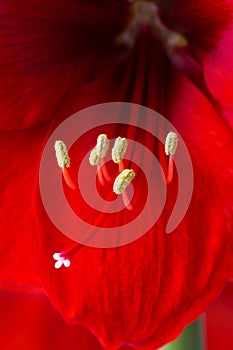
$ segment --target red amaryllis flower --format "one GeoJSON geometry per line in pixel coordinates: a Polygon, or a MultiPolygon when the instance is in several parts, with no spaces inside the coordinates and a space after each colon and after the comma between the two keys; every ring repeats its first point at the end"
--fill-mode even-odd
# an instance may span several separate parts
{"type": "MultiPolygon", "coordinates": [[[[2,225],[1,246],[5,251],[1,255],[1,282],[4,287],[30,290],[44,288],[53,304],[68,322],[85,325],[97,335],[105,349],[117,349],[124,344],[144,349],[158,347],[176,337],[185,325],[195,319],[220,292],[233,271],[232,256],[232,173],[232,132],[229,126],[232,113],[232,87],[233,74],[231,65],[232,49],[232,1],[164,1],[150,2],[102,1],[96,5],[90,0],[84,4],[79,1],[59,1],[41,2],[25,0],[13,4],[6,0],[1,7],[2,22],[1,31],[1,147],[3,167],[1,174],[2,225]],[[191,156],[194,172],[194,189],[190,206],[183,220],[169,236],[164,231],[177,196],[178,182],[176,171],[168,190],[166,204],[157,222],[139,239],[127,245],[116,248],[102,249],[76,244],[67,238],[51,223],[41,201],[37,174],[45,137],[50,135],[58,124],[82,108],[109,101],[129,101],[148,106],[161,113],[176,127],[186,144],[191,156]],[[60,263],[71,260],[71,267],[55,269],[52,255],[56,252],[69,252],[55,256],[60,263]],[[34,247],[32,255],[31,239],[34,247]]],[[[142,171],[133,162],[133,157],[124,165],[135,167],[139,175],[135,177],[134,187],[138,189],[132,201],[132,210],[125,209],[117,216],[94,215],[90,208],[85,207],[78,190],[74,192],[63,183],[64,190],[73,210],[94,226],[113,227],[134,219],[142,210],[146,200],[146,182],[142,171]]],[[[96,134],[108,131],[109,137],[126,136],[129,140],[136,141],[155,154],[165,170],[167,161],[162,144],[141,129],[114,124],[83,135],[70,152],[77,154],[75,169],[70,169],[75,175],[82,158],[94,147],[96,134]]],[[[104,185],[103,198],[110,202],[110,187],[104,185]]],[[[56,164],[52,162],[48,167],[48,178],[56,164]]],[[[145,221],[153,214],[156,198],[145,221]]],[[[117,176],[112,167],[108,169],[112,177],[117,176]]]]}

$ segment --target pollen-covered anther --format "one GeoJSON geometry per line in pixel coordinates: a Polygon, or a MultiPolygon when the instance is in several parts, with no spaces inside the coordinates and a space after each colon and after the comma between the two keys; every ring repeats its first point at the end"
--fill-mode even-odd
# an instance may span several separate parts
{"type": "Polygon", "coordinates": [[[89,160],[90,164],[94,166],[99,164],[100,158],[97,152],[96,146],[90,153],[89,160]]]}
{"type": "Polygon", "coordinates": [[[104,158],[106,155],[109,148],[109,141],[106,134],[100,134],[97,139],[96,150],[97,154],[100,158],[104,158]]]}
{"type": "Polygon", "coordinates": [[[167,135],[165,142],[165,151],[166,155],[168,155],[173,156],[175,153],[177,148],[178,140],[177,134],[173,132],[169,132],[167,135]]]}
{"type": "Polygon", "coordinates": [[[66,146],[63,141],[59,140],[60,141],[56,141],[54,146],[56,154],[56,156],[59,167],[63,168],[66,167],[70,167],[70,160],[66,146]]]}
{"type": "Polygon", "coordinates": [[[54,146],[56,154],[56,156],[59,167],[63,168],[62,169],[63,176],[66,183],[72,190],[76,190],[76,185],[72,179],[69,173],[68,169],[70,166],[70,159],[66,146],[63,141],[59,140],[60,141],[56,141],[54,146]]]}
{"type": "Polygon", "coordinates": [[[117,176],[114,182],[113,189],[113,191],[117,194],[122,194],[125,190],[129,184],[135,176],[135,174],[134,170],[130,169],[125,169],[117,176]]]}
{"type": "Polygon", "coordinates": [[[53,259],[57,261],[55,262],[54,267],[57,269],[61,268],[62,265],[64,265],[64,267],[70,267],[71,263],[69,259],[62,255],[64,254],[61,253],[54,253],[53,255],[53,259]]]}
{"type": "Polygon", "coordinates": [[[112,160],[116,163],[120,163],[123,159],[127,149],[128,143],[126,138],[118,137],[115,141],[114,146],[112,150],[112,160]]]}

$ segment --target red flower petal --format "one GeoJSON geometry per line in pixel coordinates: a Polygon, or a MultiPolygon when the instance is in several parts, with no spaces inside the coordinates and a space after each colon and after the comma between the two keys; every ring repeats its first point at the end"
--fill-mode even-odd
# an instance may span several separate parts
{"type": "MultiPolygon", "coordinates": [[[[169,98],[166,105],[169,118],[179,130],[187,143],[193,162],[195,177],[194,193],[190,207],[184,219],[177,229],[170,236],[164,233],[166,220],[172,208],[177,193],[174,188],[169,191],[169,200],[162,216],[153,229],[140,239],[129,245],[119,248],[103,250],[83,246],[68,269],[55,270],[53,266],[52,254],[73,244],[52,225],[45,212],[39,196],[37,198],[36,212],[37,236],[35,250],[37,266],[45,287],[53,303],[68,321],[87,325],[100,339],[108,350],[117,348],[122,344],[133,344],[142,348],[151,348],[158,347],[176,337],[184,325],[195,319],[220,292],[226,280],[233,273],[231,232],[232,228],[232,178],[233,170],[231,163],[232,136],[208,101],[186,78],[176,71],[172,71],[167,89],[169,98]]],[[[143,77],[144,61],[134,82],[135,95],[140,99],[141,77],[143,77]]],[[[155,91],[149,90],[147,98],[151,101],[155,91]]],[[[89,99],[94,93],[90,84],[88,91],[89,99]]],[[[99,85],[103,89],[104,81],[100,80],[99,85]]]]}
{"type": "Polygon", "coordinates": [[[0,224],[1,228],[0,243],[2,251],[0,255],[0,287],[31,290],[40,286],[34,267],[31,251],[31,240],[32,228],[30,227],[32,190],[38,165],[38,161],[42,142],[49,124],[41,124],[41,125],[25,131],[17,131],[1,132],[0,138],[1,144],[0,148],[2,165],[1,174],[1,217],[0,224]]]}
{"type": "Polygon", "coordinates": [[[217,100],[221,103],[223,107],[233,109],[233,70],[232,66],[233,54],[233,27],[224,34],[218,45],[219,46],[207,54],[200,54],[204,70],[205,77],[208,87],[210,91],[217,100]]]}
{"type": "Polygon", "coordinates": [[[0,29],[1,41],[0,48],[1,64],[0,71],[1,79],[0,84],[1,98],[0,110],[1,116],[0,129],[25,128],[45,120],[49,120],[58,109],[63,99],[81,82],[92,79],[99,65],[112,46],[113,39],[121,28],[127,8],[125,3],[104,1],[100,4],[84,3],[80,1],[66,0],[51,1],[21,0],[14,4],[10,1],[5,1],[0,10],[2,24],[0,29]],[[119,14],[122,19],[118,20],[119,14]]]}
{"type": "Polygon", "coordinates": [[[232,333],[233,315],[232,311],[233,307],[233,284],[229,282],[223,292],[218,299],[214,301],[208,309],[206,315],[207,337],[208,350],[215,350],[224,349],[229,350],[233,348],[233,337],[232,333]]]}
{"type": "Polygon", "coordinates": [[[164,0],[159,3],[162,17],[168,26],[181,33],[187,38],[192,49],[201,49],[206,52],[217,45],[218,41],[222,36],[232,21],[232,0],[222,0],[218,1],[212,0],[196,0],[195,2],[182,0],[164,0]]]}
{"type": "Polygon", "coordinates": [[[47,298],[43,295],[27,294],[4,291],[0,291],[0,304],[1,312],[0,316],[1,334],[1,348],[5,350],[25,349],[30,350],[63,350],[67,349],[92,350],[101,350],[102,348],[97,341],[84,327],[72,326],[65,324],[61,317],[51,306],[47,298]],[[14,329],[12,334],[12,325],[17,325],[14,329]]]}
{"type": "Polygon", "coordinates": [[[233,58],[233,29],[232,25],[233,7],[233,2],[230,0],[217,1],[211,0],[204,1],[200,0],[194,1],[161,1],[161,12],[162,16],[168,25],[184,35],[187,39],[189,43],[189,50],[192,55],[198,62],[202,64],[205,81],[209,90],[216,100],[217,100],[226,108],[233,108],[233,71],[231,62],[233,58]],[[179,5],[179,11],[176,10],[179,5]]]}

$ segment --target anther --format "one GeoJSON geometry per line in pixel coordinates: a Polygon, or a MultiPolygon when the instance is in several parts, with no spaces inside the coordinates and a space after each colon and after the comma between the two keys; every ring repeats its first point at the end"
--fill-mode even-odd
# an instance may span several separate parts
{"type": "Polygon", "coordinates": [[[94,150],[93,148],[90,154],[89,159],[90,164],[94,166],[99,164],[100,158],[98,154],[97,155],[97,150],[95,146],[94,150]]]}
{"type": "Polygon", "coordinates": [[[100,134],[97,139],[96,151],[98,156],[101,158],[104,158],[106,155],[109,148],[109,141],[106,134],[100,134]]]}
{"type": "Polygon", "coordinates": [[[107,152],[109,148],[109,141],[106,134],[100,134],[97,139],[97,143],[90,153],[89,160],[90,164],[94,166],[97,165],[97,174],[99,181],[102,185],[104,185],[106,180],[111,183],[111,178],[109,175],[103,159],[107,154],[107,152]]]}
{"type": "Polygon", "coordinates": [[[112,160],[116,163],[120,163],[122,161],[126,151],[128,144],[126,138],[118,137],[115,141],[114,148],[113,146],[112,153],[112,160]]]}
{"type": "Polygon", "coordinates": [[[56,154],[56,156],[59,167],[63,168],[66,167],[70,167],[70,160],[66,146],[63,141],[59,141],[61,140],[57,141],[56,141],[54,146],[56,154]]]}
{"type": "Polygon", "coordinates": [[[165,154],[169,156],[168,165],[168,170],[166,179],[166,183],[168,186],[171,182],[173,178],[174,166],[174,159],[173,157],[176,151],[178,140],[177,134],[173,132],[169,132],[167,135],[165,142],[165,154]]]}
{"type": "Polygon", "coordinates": [[[178,140],[177,134],[173,132],[169,132],[167,135],[165,142],[165,151],[166,155],[170,155],[173,156],[175,154],[177,146],[178,140]]]}
{"type": "Polygon", "coordinates": [[[134,170],[130,169],[125,169],[117,176],[114,182],[113,189],[113,191],[117,194],[122,194],[125,190],[134,177],[135,175],[135,174],[134,170]]]}
{"type": "Polygon", "coordinates": [[[63,176],[66,183],[71,189],[75,190],[76,188],[76,186],[71,177],[67,168],[70,167],[70,159],[66,146],[63,141],[59,140],[60,141],[56,141],[54,146],[56,154],[56,156],[59,167],[63,168],[62,169],[63,176]]]}

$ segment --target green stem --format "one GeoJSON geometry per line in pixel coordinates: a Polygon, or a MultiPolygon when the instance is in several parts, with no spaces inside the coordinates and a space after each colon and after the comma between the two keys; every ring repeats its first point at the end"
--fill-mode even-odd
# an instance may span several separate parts
{"type": "Polygon", "coordinates": [[[204,350],[206,349],[205,342],[205,338],[204,321],[203,317],[202,317],[185,328],[185,329],[181,335],[174,341],[161,348],[160,350],[204,350]]]}

